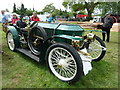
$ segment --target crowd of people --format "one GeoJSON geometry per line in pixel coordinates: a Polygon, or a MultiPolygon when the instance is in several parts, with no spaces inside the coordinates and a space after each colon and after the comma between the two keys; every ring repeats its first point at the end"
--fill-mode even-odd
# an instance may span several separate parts
{"type": "MultiPolygon", "coordinates": [[[[33,15],[29,18],[25,18],[27,17],[25,16],[21,18],[16,15],[16,13],[13,13],[12,18],[10,21],[12,21],[9,23],[13,24],[17,24],[15,25],[20,26],[20,28],[22,28],[28,25],[26,23],[28,20],[29,19],[29,21],[40,21],[40,18],[38,17],[36,12],[33,12],[33,15]]],[[[5,10],[1,10],[2,18],[1,23],[2,21],[2,28],[4,32],[7,32],[7,26],[9,22],[9,18],[7,14],[5,14],[5,10]]],[[[52,15],[49,15],[47,18],[46,22],[50,23],[55,20],[53,19],[52,15]]]]}
{"type": "MultiPolygon", "coordinates": [[[[4,26],[8,24],[8,15],[6,15],[4,10],[1,11],[2,17],[2,26],[6,27],[4,26]]],[[[33,12],[33,14],[30,18],[30,21],[40,21],[40,18],[38,17],[36,12],[33,12]]],[[[13,18],[12,16],[11,23],[13,24],[17,24],[15,23],[21,19],[15,14],[17,13],[13,13],[13,18]]],[[[51,14],[50,16],[48,16],[46,21],[49,23],[50,23],[54,20],[51,14]]],[[[22,18],[25,19],[25,17],[22,18]]]]}

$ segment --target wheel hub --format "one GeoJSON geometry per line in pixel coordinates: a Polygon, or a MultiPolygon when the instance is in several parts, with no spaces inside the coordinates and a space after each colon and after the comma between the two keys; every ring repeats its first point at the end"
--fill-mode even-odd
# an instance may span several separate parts
{"type": "Polygon", "coordinates": [[[90,52],[94,51],[92,47],[89,47],[88,51],[90,52]]]}
{"type": "Polygon", "coordinates": [[[61,67],[59,68],[63,67],[67,67],[68,65],[66,61],[64,60],[66,59],[60,59],[59,64],[58,62],[58,67],[61,67]]]}
{"type": "Polygon", "coordinates": [[[11,51],[12,50],[13,51],[15,47],[13,37],[11,33],[9,32],[7,36],[8,44],[8,45],[11,51]]]}

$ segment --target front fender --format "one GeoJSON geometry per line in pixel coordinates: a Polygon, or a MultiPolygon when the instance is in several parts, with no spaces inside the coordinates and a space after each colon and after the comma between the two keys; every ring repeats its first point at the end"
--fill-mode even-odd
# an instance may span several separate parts
{"type": "MultiPolygon", "coordinates": [[[[8,32],[7,33],[10,32],[12,33],[13,37],[16,47],[16,48],[20,46],[20,38],[18,32],[14,26],[8,26],[7,29],[8,27],[8,32]]],[[[6,34],[6,38],[7,38],[7,34],[6,34]]]]}

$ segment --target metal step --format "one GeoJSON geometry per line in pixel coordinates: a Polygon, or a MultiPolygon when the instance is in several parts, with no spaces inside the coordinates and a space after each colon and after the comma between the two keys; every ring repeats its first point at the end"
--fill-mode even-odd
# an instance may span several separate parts
{"type": "Polygon", "coordinates": [[[39,62],[39,57],[32,54],[30,50],[25,49],[21,48],[17,48],[16,50],[24,54],[34,60],[38,62],[39,62]]]}

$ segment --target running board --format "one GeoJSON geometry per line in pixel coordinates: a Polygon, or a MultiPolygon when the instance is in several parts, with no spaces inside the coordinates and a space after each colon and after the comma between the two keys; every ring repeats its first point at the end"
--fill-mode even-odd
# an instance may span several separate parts
{"type": "Polygon", "coordinates": [[[25,49],[21,48],[17,48],[16,50],[20,52],[34,60],[38,62],[39,62],[39,57],[32,54],[30,50],[25,49]]]}

